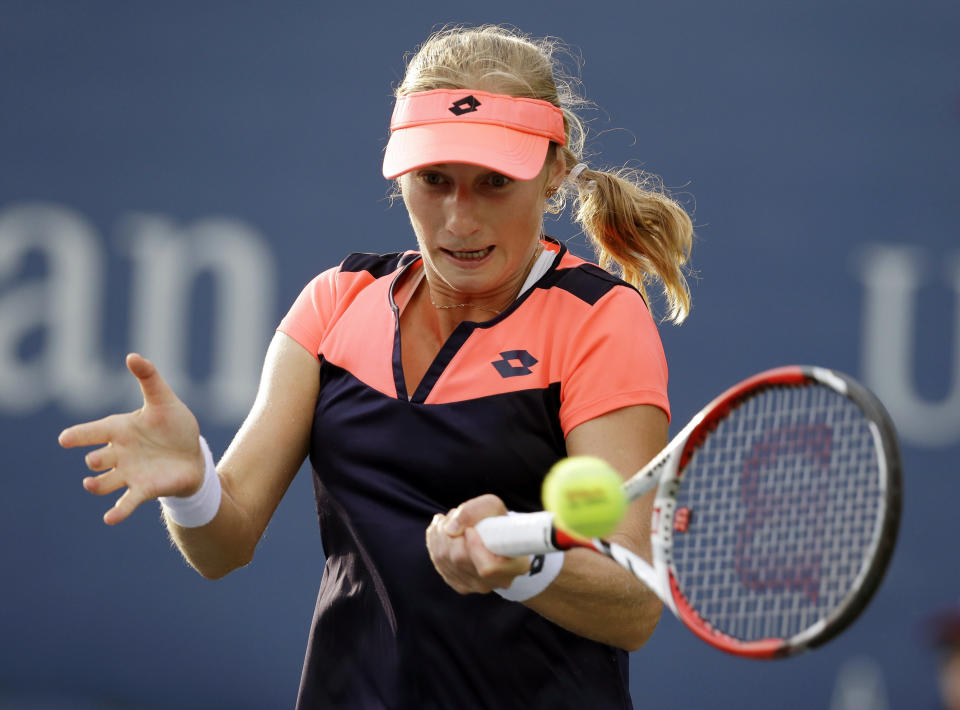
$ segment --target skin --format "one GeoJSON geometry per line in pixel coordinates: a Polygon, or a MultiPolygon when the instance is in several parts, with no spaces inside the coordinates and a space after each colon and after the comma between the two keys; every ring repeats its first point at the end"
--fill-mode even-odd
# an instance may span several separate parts
{"type": "MultiPolygon", "coordinates": [[[[558,184],[562,179],[557,160],[546,163],[537,177],[529,181],[517,181],[482,167],[459,164],[436,165],[402,176],[400,180],[401,190],[422,256],[430,292],[436,303],[455,304],[467,302],[500,310],[516,297],[535,255],[542,224],[543,200],[549,186],[558,184]],[[457,254],[482,254],[489,249],[489,254],[482,258],[459,258],[457,254]]],[[[451,321],[463,320],[461,312],[438,313],[451,321]]]]}
{"type": "Polygon", "coordinates": [[[945,708],[949,710],[960,710],[960,646],[950,651],[945,657],[940,668],[939,681],[940,689],[945,708]]]}
{"type": "MultiPolygon", "coordinates": [[[[462,320],[486,321],[515,298],[536,256],[546,193],[564,179],[564,164],[550,156],[537,178],[517,182],[488,169],[460,164],[436,165],[401,177],[400,187],[423,258],[424,276],[401,315],[402,365],[410,394],[447,338],[462,320]],[[437,309],[431,304],[472,304],[463,308],[437,309]]],[[[205,526],[187,529],[167,520],[168,530],[184,556],[205,578],[216,579],[249,562],[272,515],[307,454],[315,403],[319,392],[319,361],[288,336],[277,332],[268,348],[258,393],[250,413],[217,466],[223,492],[217,516],[205,526]]],[[[100,446],[86,455],[85,464],[98,475],[85,478],[82,485],[93,494],[104,495],[127,489],[103,518],[110,526],[122,522],[142,503],[164,495],[188,496],[198,490],[203,480],[203,459],[197,440],[199,429],[194,415],[172,392],[151,362],[132,353],[126,363],[144,393],[141,409],[70,427],[62,432],[58,441],[63,447],[100,446]]],[[[575,633],[629,650],[641,647],[654,630],[661,608],[659,601],[626,571],[604,557],[583,550],[567,552],[561,575],[542,593],[524,604],[575,633]]],[[[501,499],[484,494],[434,518],[425,532],[427,550],[438,573],[458,593],[487,593],[529,570],[529,559],[500,557],[486,550],[473,527],[480,519],[507,512],[501,499]]],[[[656,407],[638,406],[617,410],[576,427],[567,437],[567,453],[603,456],[626,477],[636,471],[667,443],[667,416],[656,407]]],[[[649,559],[650,497],[632,504],[624,522],[610,538],[649,559]]]]}

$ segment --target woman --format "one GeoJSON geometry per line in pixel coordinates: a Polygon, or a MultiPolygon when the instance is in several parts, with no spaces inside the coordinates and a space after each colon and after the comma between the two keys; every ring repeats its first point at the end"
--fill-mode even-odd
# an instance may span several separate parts
{"type": "MultiPolygon", "coordinates": [[[[189,562],[205,577],[216,578],[250,562],[264,528],[306,455],[313,467],[326,562],[298,700],[300,708],[630,708],[626,652],[643,646],[657,622],[661,605],[638,581],[606,559],[579,550],[535,560],[502,558],[487,551],[472,527],[483,517],[538,509],[540,481],[551,464],[565,455],[600,455],[628,476],[667,443],[666,365],[655,325],[642,294],[646,279],[661,280],[673,320],[683,320],[690,303],[681,268],[689,253],[692,229],[684,210],[630,174],[593,171],[580,162],[584,137],[570,86],[552,67],[552,46],[497,27],[447,29],[431,37],[411,60],[398,94],[382,171],[404,198],[419,250],[387,255],[355,254],[310,282],[282,321],[267,353],[260,389],[251,412],[216,468],[195,420],[147,360],[131,354],[126,361],[144,391],[143,409],[70,428],[59,437],[63,446],[107,445],[86,454],[88,468],[104,472],[83,482],[96,495],[127,488],[104,521],[118,524],[145,500],[160,498],[171,535],[189,562]],[[560,207],[566,195],[577,200],[579,220],[597,248],[600,266],[618,268],[624,280],[573,256],[542,233],[542,213],[560,207]]],[[[636,502],[612,539],[649,558],[650,499],[636,502]]]]}

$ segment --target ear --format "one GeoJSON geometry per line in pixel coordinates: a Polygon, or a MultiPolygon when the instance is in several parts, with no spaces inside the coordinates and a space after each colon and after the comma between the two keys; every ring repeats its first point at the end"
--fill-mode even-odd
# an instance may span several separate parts
{"type": "Polygon", "coordinates": [[[566,176],[567,172],[565,161],[563,157],[563,148],[558,144],[552,142],[551,147],[555,152],[554,158],[550,163],[549,173],[547,183],[548,187],[558,189],[562,183],[566,176]]]}

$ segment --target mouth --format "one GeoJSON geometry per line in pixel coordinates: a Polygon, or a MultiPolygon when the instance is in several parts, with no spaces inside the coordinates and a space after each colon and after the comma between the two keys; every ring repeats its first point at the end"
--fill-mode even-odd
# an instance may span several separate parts
{"type": "Polygon", "coordinates": [[[470,261],[474,261],[482,259],[489,255],[494,250],[495,246],[489,246],[482,249],[474,250],[457,251],[445,249],[441,250],[457,259],[461,259],[470,261]]]}

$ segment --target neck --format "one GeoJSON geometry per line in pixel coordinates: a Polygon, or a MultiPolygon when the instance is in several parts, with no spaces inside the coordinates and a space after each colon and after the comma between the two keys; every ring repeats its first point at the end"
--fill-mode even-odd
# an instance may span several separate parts
{"type": "Polygon", "coordinates": [[[441,312],[448,311],[456,311],[463,314],[462,318],[457,318],[458,322],[467,319],[466,314],[471,310],[499,316],[520,294],[521,289],[543,249],[543,244],[539,240],[532,256],[525,267],[519,274],[519,279],[508,288],[509,293],[507,297],[485,299],[479,298],[465,298],[461,303],[458,299],[442,295],[435,295],[429,278],[425,278],[428,297],[433,308],[441,312]]]}

